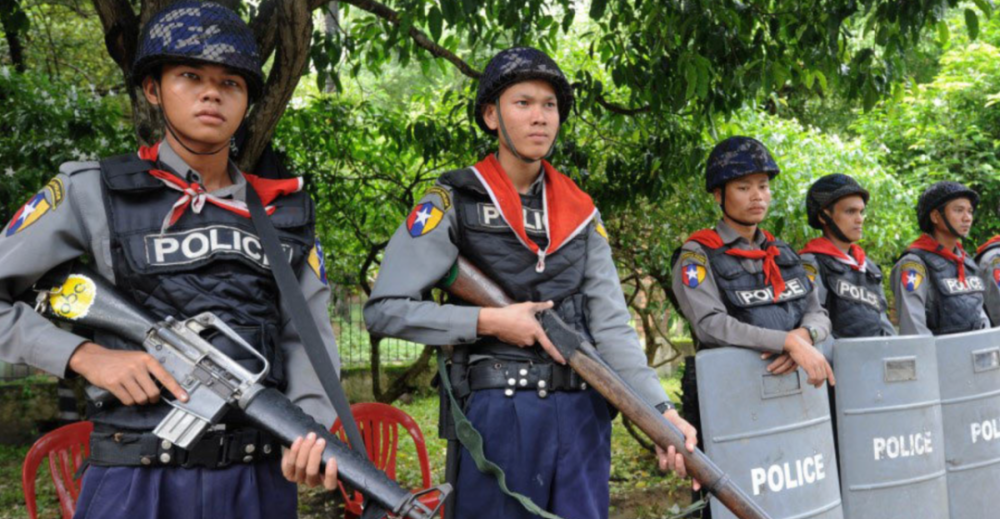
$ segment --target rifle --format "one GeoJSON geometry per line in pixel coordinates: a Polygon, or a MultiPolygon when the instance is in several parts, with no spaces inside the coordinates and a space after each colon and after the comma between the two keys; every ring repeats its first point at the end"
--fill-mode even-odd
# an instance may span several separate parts
{"type": "MultiPolygon", "coordinates": [[[[753,501],[700,449],[691,452],[687,450],[683,433],[650,405],[601,358],[595,347],[550,309],[537,315],[546,334],[574,370],[627,418],[639,427],[657,445],[664,449],[673,446],[684,458],[688,473],[700,481],[705,489],[712,494],[740,519],[770,519],[769,515],[753,501]]],[[[515,303],[500,287],[466,259],[460,256],[448,276],[442,283],[442,288],[451,294],[469,303],[483,307],[504,307],[515,303]]]]}
{"type": "MultiPolygon", "coordinates": [[[[270,370],[267,360],[215,315],[206,312],[183,321],[168,317],[161,321],[123,295],[116,287],[92,270],[79,265],[68,271],[61,270],[36,286],[57,287],[49,290],[38,288],[38,311],[48,316],[92,329],[113,333],[134,344],[141,344],[180,384],[189,395],[188,402],[164,399],[173,408],[153,431],[156,436],[184,449],[190,448],[230,408],[234,407],[242,411],[255,426],[272,434],[287,448],[297,438],[312,432],[327,441],[322,457],[324,467],[331,458],[336,458],[339,478],[374,501],[365,512],[365,517],[378,517],[387,513],[412,519],[430,519],[438,513],[418,501],[423,494],[440,492],[441,504],[452,489],[445,484],[412,494],[375,467],[365,456],[350,448],[276,389],[263,386],[260,382],[270,370]],[[222,333],[258,358],[263,366],[260,372],[252,373],[202,338],[212,332],[222,333]]],[[[87,394],[98,408],[116,400],[112,393],[89,385],[87,394]]]]}

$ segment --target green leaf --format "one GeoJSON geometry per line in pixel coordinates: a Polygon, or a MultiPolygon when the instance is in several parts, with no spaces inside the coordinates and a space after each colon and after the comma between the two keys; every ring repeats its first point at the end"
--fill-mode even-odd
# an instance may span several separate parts
{"type": "Polygon", "coordinates": [[[429,10],[428,15],[428,26],[433,40],[436,42],[441,39],[442,27],[443,17],[441,12],[436,5],[429,10]]]}
{"type": "Polygon", "coordinates": [[[938,42],[942,46],[947,44],[950,38],[950,31],[948,27],[946,22],[942,21],[937,22],[938,42]]]}
{"type": "Polygon", "coordinates": [[[992,5],[990,0],[974,0],[974,2],[977,6],[984,14],[987,19],[992,18],[992,5]]]}
{"type": "Polygon", "coordinates": [[[971,9],[968,8],[964,11],[967,29],[971,40],[977,40],[979,33],[979,22],[978,15],[971,9]]]}
{"type": "Polygon", "coordinates": [[[598,20],[602,18],[606,10],[607,4],[607,0],[593,0],[591,4],[590,12],[589,12],[591,19],[598,20]]]}

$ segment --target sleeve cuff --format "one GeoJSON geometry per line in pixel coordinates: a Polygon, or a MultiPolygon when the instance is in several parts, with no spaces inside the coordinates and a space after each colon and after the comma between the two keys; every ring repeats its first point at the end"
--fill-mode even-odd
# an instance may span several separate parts
{"type": "Polygon", "coordinates": [[[68,366],[69,361],[78,347],[88,340],[54,326],[52,330],[46,331],[44,340],[39,342],[33,352],[30,364],[38,368],[62,378],[67,378],[71,373],[68,366]]]}
{"type": "Polygon", "coordinates": [[[454,312],[452,319],[454,325],[454,329],[457,334],[457,342],[460,344],[468,344],[478,340],[478,322],[480,307],[462,306],[455,306],[453,310],[454,312]]]}
{"type": "Polygon", "coordinates": [[[784,351],[785,338],[788,333],[776,330],[764,329],[761,336],[762,340],[761,348],[767,351],[779,354],[784,351]]]}

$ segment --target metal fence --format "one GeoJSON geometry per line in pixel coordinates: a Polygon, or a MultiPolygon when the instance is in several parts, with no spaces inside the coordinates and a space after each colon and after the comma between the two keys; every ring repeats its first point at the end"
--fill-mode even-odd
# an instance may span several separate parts
{"type": "MultiPolygon", "coordinates": [[[[363,295],[346,295],[334,286],[334,293],[331,318],[342,366],[346,368],[369,366],[371,362],[371,349],[370,338],[365,326],[362,313],[364,302],[368,299],[363,295]]],[[[381,365],[406,365],[417,359],[423,350],[423,345],[395,338],[386,338],[381,340],[379,349],[381,365]]]]}

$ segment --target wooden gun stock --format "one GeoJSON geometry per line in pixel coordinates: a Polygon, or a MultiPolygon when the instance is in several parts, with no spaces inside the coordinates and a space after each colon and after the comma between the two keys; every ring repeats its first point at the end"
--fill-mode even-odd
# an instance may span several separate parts
{"type": "MultiPolygon", "coordinates": [[[[626,417],[635,424],[656,444],[665,450],[671,445],[684,457],[688,473],[701,482],[705,488],[740,519],[770,519],[769,515],[754,502],[699,448],[690,453],[685,446],[685,438],[681,431],[641,398],[620,376],[601,359],[594,347],[573,331],[553,312],[546,312],[541,321],[549,337],[559,349],[570,365],[588,384],[599,392],[626,417]],[[577,341],[573,348],[565,348],[565,341],[577,341]]],[[[461,257],[441,285],[447,292],[469,303],[483,307],[503,307],[515,303],[500,287],[466,259],[461,257]]]]}

